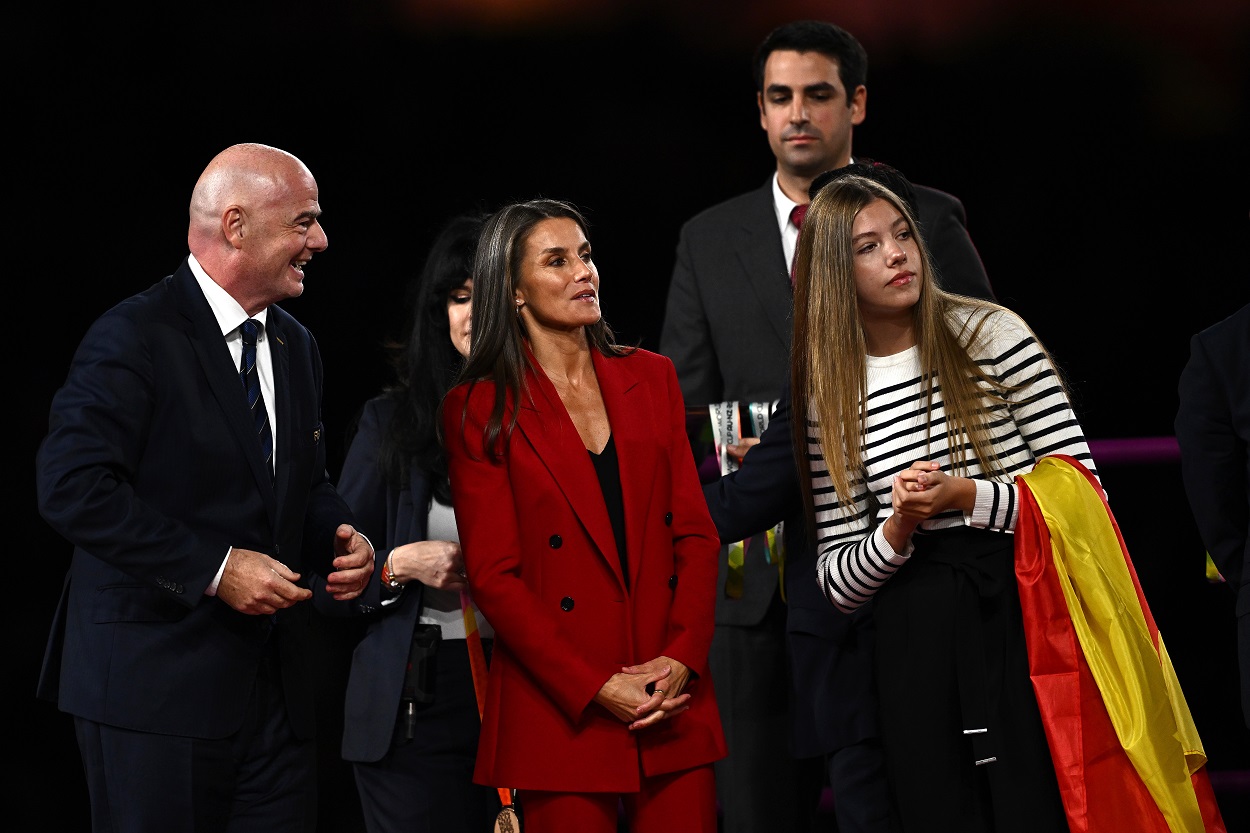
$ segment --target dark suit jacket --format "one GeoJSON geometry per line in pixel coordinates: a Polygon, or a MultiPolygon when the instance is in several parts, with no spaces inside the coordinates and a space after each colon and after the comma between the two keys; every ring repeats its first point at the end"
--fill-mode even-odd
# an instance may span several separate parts
{"type": "Polygon", "coordinates": [[[232,545],[268,553],[301,574],[305,586],[332,570],[334,530],[352,517],[327,478],[321,417],[322,365],[313,336],[281,308],[269,306],[267,329],[276,386],[276,483],[270,483],[236,367],[207,301],[185,261],[174,274],[114,307],[94,322],[78,347],[65,383],[53,397],[49,431],[38,452],[36,474],[40,511],[48,523],[75,547],[54,623],[37,692],[68,712],[94,721],[140,731],[209,738],[222,738],[238,729],[268,641],[277,640],[291,724],[301,737],[310,738],[315,727],[308,633],[310,606],[299,604],[272,617],[244,615],[205,593],[232,545]]]}
{"type": "MultiPolygon", "coordinates": [[[[380,760],[390,749],[400,702],[412,637],[421,611],[423,585],[415,580],[406,584],[396,600],[384,608],[380,606],[381,582],[374,580],[357,602],[357,610],[373,614],[360,641],[354,650],[345,698],[342,756],[347,761],[374,762],[380,760]]],[[[379,574],[393,547],[426,539],[429,505],[432,494],[428,480],[420,469],[411,466],[407,488],[398,489],[387,483],[378,464],[378,449],[394,408],[394,401],[383,395],[368,400],[362,412],[357,431],[346,456],[338,485],[340,493],[351,508],[361,532],[367,535],[375,548],[375,576],[379,574]]]]}
{"type": "MultiPolygon", "coordinates": [[[[773,203],[772,177],[760,188],[711,207],[689,220],[681,229],[661,337],[661,352],[674,360],[687,403],[693,408],[720,401],[774,401],[788,376],[792,321],[789,266],[785,261],[773,203]]],[[[967,233],[964,207],[958,199],[940,190],[915,185],[921,231],[935,263],[940,285],[949,291],[992,300],[994,296],[982,262],[967,233]]]]}
{"type": "MultiPolygon", "coordinates": [[[[769,402],[777,399],[789,376],[792,317],[792,296],[773,201],[771,176],[762,187],[709,208],[688,221],[681,230],[661,336],[660,351],[671,358],[677,368],[683,394],[691,408],[722,401],[769,402]]],[[[991,300],[995,298],[981,260],[965,229],[965,213],[961,201],[943,191],[916,185],[919,220],[942,286],[951,291],[991,300]]],[[[760,623],[777,590],[777,571],[757,550],[746,553],[743,597],[731,601],[723,594],[727,570],[722,556],[717,599],[716,624],[753,625],[760,623]]]]}
{"type": "Polygon", "coordinates": [[[1203,542],[1224,579],[1236,594],[1236,617],[1243,714],[1250,728],[1250,304],[1227,318],[1191,337],[1191,356],[1179,379],[1179,407],[1175,420],[1175,431],[1181,454],[1181,466],[1186,493],[1203,542]]]}
{"type": "Polygon", "coordinates": [[[876,712],[871,659],[873,644],[870,603],[849,614],[840,613],[823,595],[816,577],[815,549],[809,544],[799,479],[790,442],[791,416],[787,386],[759,444],[750,450],[741,469],[704,486],[705,498],[724,544],[754,536],[784,519],[785,550],[786,640],[791,657],[791,744],[797,758],[823,754],[876,735],[876,712]]]}
{"type": "Polygon", "coordinates": [[[503,461],[493,463],[483,449],[482,428],[494,402],[494,383],[460,384],[445,399],[443,419],[456,516],[472,595],[496,631],[475,778],[480,783],[541,790],[622,792],[638,790],[641,772],[654,775],[711,763],[726,753],[707,657],[711,638],[717,538],[699,485],[686,432],[683,402],[670,360],[640,349],[627,356],[605,358],[596,351],[593,358],[618,457],[624,508],[627,581],[596,469],[553,385],[541,371],[530,371],[503,461]],[[660,657],[670,656],[691,668],[689,711],[636,732],[592,700],[604,683],[624,666],[660,657]]]}

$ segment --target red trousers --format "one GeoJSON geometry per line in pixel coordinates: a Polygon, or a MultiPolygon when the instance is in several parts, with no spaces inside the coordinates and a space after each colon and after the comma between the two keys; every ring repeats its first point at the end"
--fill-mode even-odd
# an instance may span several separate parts
{"type": "Polygon", "coordinates": [[[623,803],[630,833],[654,833],[659,830],[676,830],[685,833],[717,833],[717,818],[714,775],[712,764],[643,779],[638,793],[568,793],[537,791],[519,791],[519,800],[525,833],[556,833],[560,831],[577,831],[581,833],[615,833],[618,829],[619,805],[623,803]]]}

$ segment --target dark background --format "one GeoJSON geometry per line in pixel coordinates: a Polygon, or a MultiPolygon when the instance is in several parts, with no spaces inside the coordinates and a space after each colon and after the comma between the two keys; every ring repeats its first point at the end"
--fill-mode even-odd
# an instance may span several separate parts
{"type": "MultiPolygon", "coordinates": [[[[26,309],[16,342],[25,389],[15,489],[33,548],[17,547],[10,566],[13,756],[20,767],[16,790],[20,831],[57,819],[60,830],[86,829],[85,790],[69,718],[32,697],[47,630],[71,550],[36,513],[32,466],[51,398],[88,323],[111,305],[173,271],[186,253],[186,208],[195,179],[214,153],[240,140],[275,144],[303,158],[318,179],[330,248],[309,265],[304,297],[283,304],[317,335],[327,367],[326,420],[335,475],[354,412],[389,379],[380,344],[401,328],[400,301],[440,223],[453,212],[542,195],[572,200],[589,213],[606,317],[623,340],[656,349],[679,226],[694,212],[763,183],[774,165],[755,107],[749,55],[771,26],[798,17],[825,17],[854,31],[870,52],[868,118],[856,131],[854,151],[894,164],[915,181],[959,195],[999,299],[1028,319],[1069,377],[1078,413],[1091,440],[1169,438],[1189,336],[1250,302],[1250,140],[1250,6],[1239,0],[1163,3],[955,0],[903,3],[472,0],[334,3],[228,4],[195,11],[63,4],[6,25],[3,60],[8,116],[8,238],[5,261],[13,298],[26,309]]],[[[1165,453],[1145,462],[1107,457],[1100,465],[1110,499],[1203,738],[1218,787],[1250,767],[1250,735],[1238,715],[1231,591],[1203,578],[1203,549],[1190,518],[1174,456],[1165,453]]],[[[326,830],[350,830],[355,791],[348,771],[330,769],[324,794],[326,830]]],[[[332,703],[349,648],[350,634],[327,632],[326,695],[332,703]]],[[[1227,819],[1245,818],[1245,796],[1221,792],[1227,819]]]]}

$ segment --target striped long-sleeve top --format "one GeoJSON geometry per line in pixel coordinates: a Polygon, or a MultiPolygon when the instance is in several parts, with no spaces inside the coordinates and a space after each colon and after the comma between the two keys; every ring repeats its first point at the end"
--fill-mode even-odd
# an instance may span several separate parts
{"type": "MultiPolygon", "coordinates": [[[[849,612],[863,604],[912,556],[913,544],[896,553],[883,535],[884,522],[892,512],[891,489],[894,476],[919,460],[937,460],[943,472],[975,480],[976,502],[970,515],[955,508],[922,522],[918,529],[931,530],[966,525],[1009,533],[1014,531],[1018,506],[1015,476],[1028,472],[1039,458],[1052,454],[1068,454],[1096,472],[1084,435],[1054,368],[1023,321],[1009,310],[991,311],[976,345],[969,346],[974,359],[987,374],[1007,384],[1024,386],[1009,394],[1009,405],[994,407],[989,430],[1003,473],[991,476],[982,469],[968,445],[967,472],[955,472],[946,438],[940,379],[936,380],[932,412],[928,419],[918,347],[891,356],[867,358],[866,433],[861,447],[865,478],[854,478],[854,506],[844,506],[838,501],[820,447],[820,429],[808,415],[807,444],[812,481],[818,549],[818,577],[826,597],[841,610],[849,612]]],[[[972,314],[985,314],[960,306],[954,314],[956,330],[972,314]]]]}

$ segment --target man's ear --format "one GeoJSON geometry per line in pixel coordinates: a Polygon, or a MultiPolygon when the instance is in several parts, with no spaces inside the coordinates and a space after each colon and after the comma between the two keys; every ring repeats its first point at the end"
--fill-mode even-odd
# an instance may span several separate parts
{"type": "Polygon", "coordinates": [[[230,245],[237,249],[242,247],[245,234],[246,218],[244,211],[240,206],[231,205],[223,212],[221,221],[223,235],[230,245]]]}
{"type": "Polygon", "coordinates": [[[768,128],[766,120],[763,96],[762,92],[757,92],[757,104],[760,116],[760,126],[767,131],[768,128]]]}
{"type": "Polygon", "coordinates": [[[850,106],[852,110],[851,122],[854,126],[862,123],[866,117],[866,109],[867,91],[865,85],[859,85],[855,90],[849,101],[850,106]]]}

